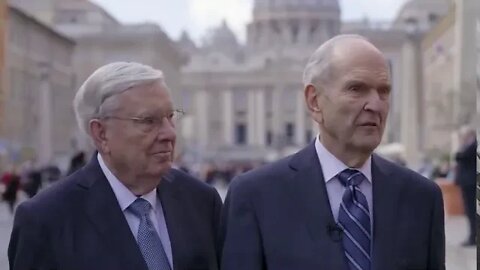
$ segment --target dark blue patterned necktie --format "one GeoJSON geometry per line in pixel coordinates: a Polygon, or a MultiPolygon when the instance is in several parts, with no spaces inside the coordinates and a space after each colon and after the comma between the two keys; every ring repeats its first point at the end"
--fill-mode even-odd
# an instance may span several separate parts
{"type": "Polygon", "coordinates": [[[137,237],[137,242],[149,270],[169,270],[171,269],[164,249],[160,239],[150,218],[149,219],[149,214],[151,207],[150,203],[144,199],[138,197],[127,209],[140,219],[137,237]]]}
{"type": "Polygon", "coordinates": [[[346,257],[351,270],[371,270],[371,225],[369,207],[365,196],[358,187],[365,177],[359,170],[347,169],[336,175],[342,184],[346,187],[339,210],[338,223],[343,231],[343,235],[342,239],[346,257]]]}

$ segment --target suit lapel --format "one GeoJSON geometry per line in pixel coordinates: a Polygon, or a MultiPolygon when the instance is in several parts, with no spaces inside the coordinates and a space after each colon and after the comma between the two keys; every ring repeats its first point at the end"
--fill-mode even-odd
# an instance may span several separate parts
{"type": "Polygon", "coordinates": [[[319,161],[315,148],[314,143],[311,144],[291,158],[290,167],[296,172],[294,177],[290,183],[290,187],[293,193],[293,198],[301,209],[298,210],[303,212],[304,218],[307,223],[308,230],[318,252],[319,264],[322,266],[318,269],[333,269],[337,270],[348,269],[345,258],[341,241],[334,241],[328,228],[336,225],[332,214],[322,170],[319,161]]]}
{"type": "Polygon", "coordinates": [[[178,186],[175,184],[173,172],[164,177],[157,190],[158,191],[158,195],[161,201],[167,227],[172,249],[173,267],[175,269],[186,269],[184,265],[182,265],[183,260],[181,258],[186,257],[182,254],[182,250],[180,247],[189,245],[189,243],[184,243],[185,239],[182,232],[186,232],[190,229],[183,227],[190,223],[187,221],[183,221],[186,212],[182,208],[185,204],[180,197],[181,193],[178,186]]]}
{"type": "Polygon", "coordinates": [[[398,233],[397,227],[398,221],[396,215],[402,187],[401,179],[399,179],[392,174],[391,165],[380,157],[374,155],[372,159],[373,196],[374,232],[373,255],[372,270],[394,269],[393,259],[395,255],[393,248],[395,247],[398,233]]]}
{"type": "Polygon", "coordinates": [[[120,265],[125,266],[121,269],[147,269],[145,262],[123,213],[120,208],[114,193],[102,171],[95,154],[91,161],[83,170],[85,175],[83,180],[79,184],[84,187],[88,188],[88,193],[85,204],[85,208],[87,215],[99,232],[102,238],[101,240],[109,246],[111,252],[117,254],[116,258],[122,262],[120,265]]]}

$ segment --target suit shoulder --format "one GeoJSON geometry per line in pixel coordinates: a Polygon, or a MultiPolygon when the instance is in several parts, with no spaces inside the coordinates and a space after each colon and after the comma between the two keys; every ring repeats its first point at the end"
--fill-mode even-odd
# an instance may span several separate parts
{"type": "Polygon", "coordinates": [[[289,176],[292,172],[289,165],[290,161],[293,156],[289,156],[279,160],[262,166],[258,168],[253,169],[237,176],[233,180],[230,189],[234,190],[239,189],[257,189],[271,188],[278,184],[278,180],[289,176]]]}
{"type": "Polygon", "coordinates": [[[32,198],[22,202],[19,206],[24,212],[35,215],[38,219],[47,221],[52,219],[64,211],[68,204],[78,199],[79,190],[76,182],[76,178],[72,176],[69,176],[42,190],[32,198]]]}
{"type": "Polygon", "coordinates": [[[384,167],[403,182],[405,183],[408,188],[414,189],[418,189],[422,191],[431,192],[440,192],[440,188],[435,182],[408,168],[394,163],[378,156],[376,156],[376,160],[379,166],[384,167]]]}
{"type": "Polygon", "coordinates": [[[197,193],[201,192],[199,193],[211,194],[212,192],[216,192],[216,190],[211,186],[197,178],[180,170],[174,169],[173,168],[171,173],[172,173],[174,177],[174,181],[180,186],[191,191],[197,193]]]}

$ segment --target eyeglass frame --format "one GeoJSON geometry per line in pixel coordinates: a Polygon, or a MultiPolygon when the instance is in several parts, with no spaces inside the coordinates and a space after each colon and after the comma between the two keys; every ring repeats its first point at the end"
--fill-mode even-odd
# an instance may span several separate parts
{"type": "Polygon", "coordinates": [[[162,117],[151,116],[139,117],[123,117],[112,115],[107,115],[99,117],[98,119],[114,119],[126,121],[132,121],[136,123],[141,125],[145,125],[149,127],[145,132],[151,132],[158,129],[159,128],[163,125],[163,120],[165,117],[169,121],[171,121],[168,116],[169,113],[175,114],[171,117],[175,119],[175,115],[178,115],[177,119],[179,119],[185,115],[186,114],[184,110],[180,109],[176,109],[169,111],[170,112],[162,115],[162,117]],[[152,122],[150,123],[146,122],[147,120],[151,120],[152,122]],[[154,128],[156,127],[157,129],[154,128]]]}

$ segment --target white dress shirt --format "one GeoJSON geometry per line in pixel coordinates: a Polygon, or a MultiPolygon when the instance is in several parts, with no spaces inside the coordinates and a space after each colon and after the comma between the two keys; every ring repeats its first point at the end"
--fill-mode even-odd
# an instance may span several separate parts
{"type": "MultiPolygon", "coordinates": [[[[317,137],[315,140],[315,147],[321,166],[325,182],[332,213],[337,223],[338,219],[339,210],[343,195],[346,189],[337,177],[338,174],[344,170],[349,168],[348,166],[338,159],[330,152],[326,149],[317,137]]],[[[373,215],[372,192],[371,158],[370,156],[361,168],[351,168],[360,171],[365,176],[368,181],[362,181],[359,188],[366,197],[369,209],[373,233],[373,215]]]]}
{"type": "MultiPolygon", "coordinates": [[[[126,209],[138,198],[138,197],[131,192],[109,169],[106,165],[101,155],[97,153],[97,158],[101,168],[109,183],[112,188],[121,209],[136,240],[140,223],[140,219],[126,209]]],[[[171,244],[162,207],[161,202],[157,196],[157,189],[155,189],[141,197],[149,202],[152,207],[149,216],[159,236],[168,259],[171,269],[173,269],[173,262],[171,244]]]]}

